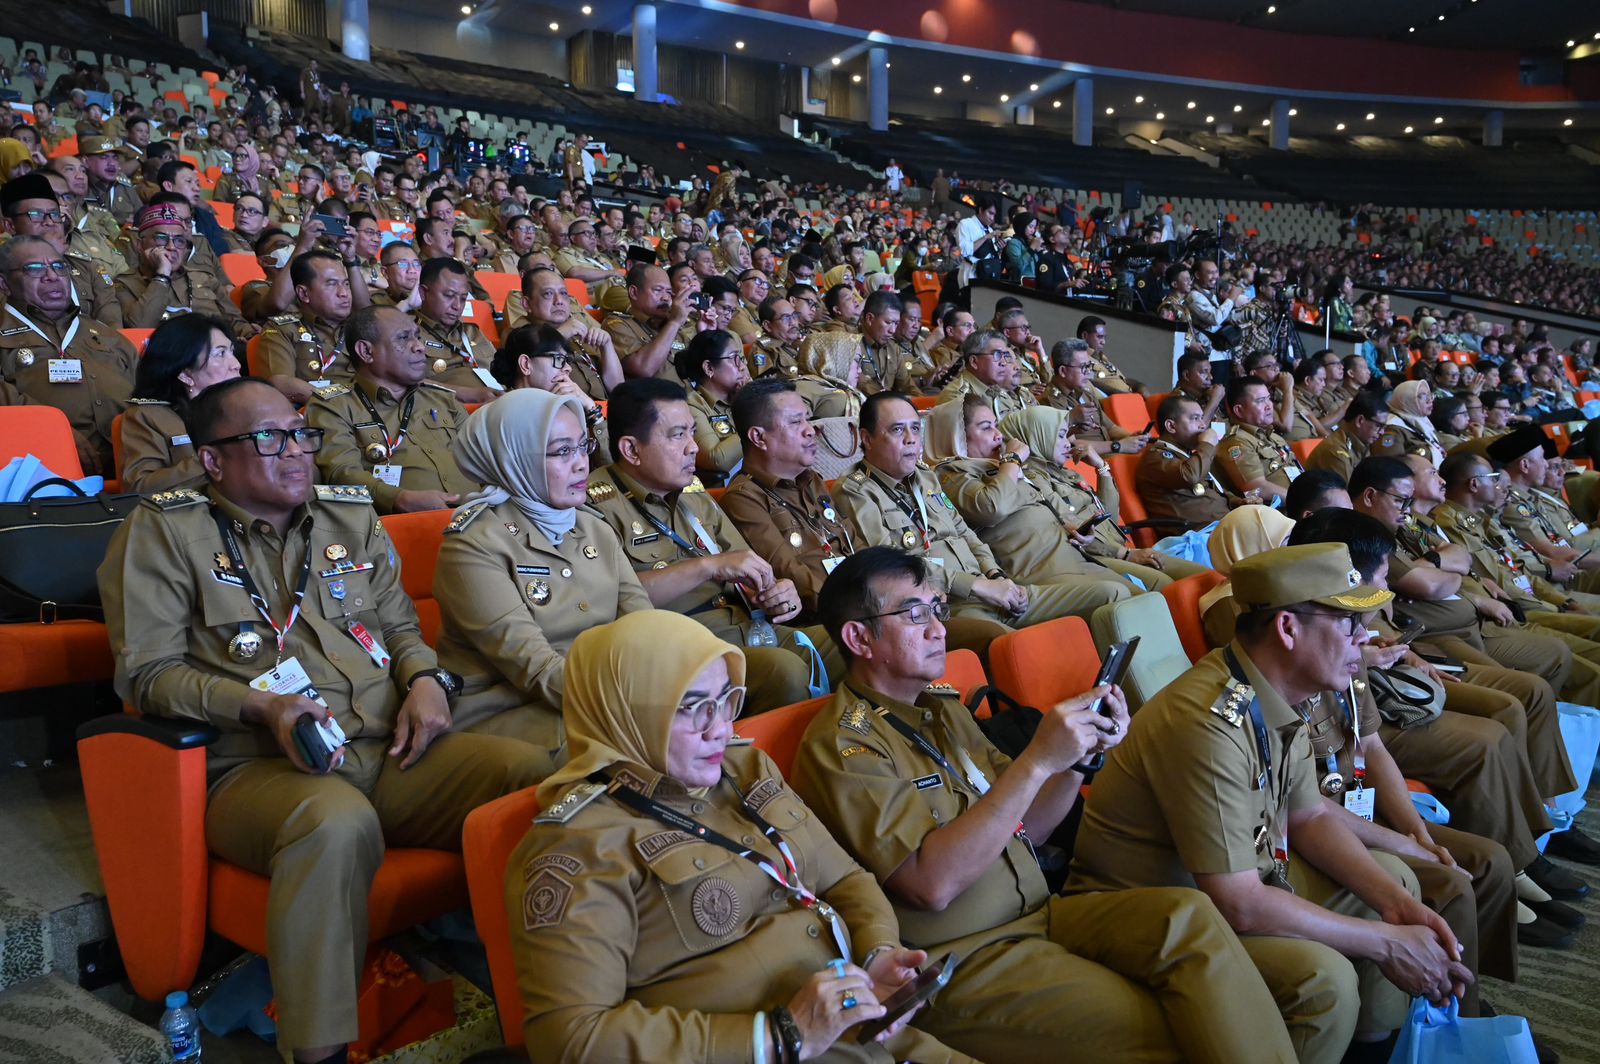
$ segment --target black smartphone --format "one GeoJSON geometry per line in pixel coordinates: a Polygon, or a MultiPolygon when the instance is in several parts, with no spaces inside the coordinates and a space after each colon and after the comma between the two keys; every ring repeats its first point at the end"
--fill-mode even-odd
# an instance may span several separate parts
{"type": "Polygon", "coordinates": [[[1111,520],[1113,515],[1108,512],[1096,516],[1076,530],[1076,534],[1083,535],[1088,533],[1097,526],[1102,523],[1111,520]]]}
{"type": "Polygon", "coordinates": [[[324,227],[324,235],[332,237],[342,237],[348,234],[345,221],[337,216],[317,213],[312,216],[313,220],[321,222],[324,227]]]}
{"type": "Polygon", "coordinates": [[[296,747],[303,760],[318,773],[327,773],[331,767],[333,755],[344,743],[346,737],[330,717],[330,727],[321,726],[311,715],[307,714],[299,718],[293,730],[296,747]]]}
{"type": "Polygon", "coordinates": [[[1153,418],[1138,435],[1149,436],[1157,426],[1157,421],[1153,418]]]}
{"type": "Polygon", "coordinates": [[[696,309],[703,312],[709,310],[712,303],[711,297],[708,293],[702,292],[695,292],[691,298],[691,305],[696,309]]]}
{"type": "Polygon", "coordinates": [[[876,1019],[864,1022],[856,1028],[856,1040],[860,1043],[869,1043],[881,1033],[918,1006],[925,1002],[946,985],[952,977],[959,958],[953,953],[947,953],[939,960],[923,968],[915,978],[902,985],[888,1000],[882,1003],[887,1011],[876,1019]]]}
{"type": "MultiPolygon", "coordinates": [[[[1114,644],[1109,649],[1094,683],[1095,688],[1105,685],[1119,685],[1124,677],[1141,638],[1135,636],[1128,640],[1114,644]]],[[[1095,772],[1104,766],[1105,752],[1097,752],[1076,767],[1079,771],[1095,772]]],[[[1104,716],[1111,716],[1103,697],[1096,700],[1092,710],[1104,716]]]]}
{"type": "Polygon", "coordinates": [[[1412,626],[1406,629],[1397,641],[1397,645],[1408,645],[1423,634],[1427,630],[1427,626],[1419,623],[1412,626]]]}

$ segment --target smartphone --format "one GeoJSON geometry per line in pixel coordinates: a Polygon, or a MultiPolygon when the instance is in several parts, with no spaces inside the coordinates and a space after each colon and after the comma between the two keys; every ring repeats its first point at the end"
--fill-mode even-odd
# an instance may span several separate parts
{"type": "Polygon", "coordinates": [[[1111,520],[1113,515],[1109,513],[1103,513],[1093,518],[1089,521],[1075,530],[1076,534],[1081,535],[1086,535],[1101,523],[1111,520]]]}
{"type": "MultiPolygon", "coordinates": [[[[1104,685],[1119,685],[1124,677],[1141,638],[1135,635],[1131,639],[1111,645],[1093,685],[1097,688],[1104,685]]],[[[1103,751],[1094,754],[1077,767],[1078,771],[1095,772],[1104,766],[1105,755],[1103,751]]],[[[1094,701],[1093,711],[1104,716],[1111,716],[1103,697],[1094,701]]]]}
{"type": "Polygon", "coordinates": [[[1423,634],[1426,630],[1427,626],[1423,624],[1416,624],[1405,630],[1397,641],[1397,645],[1408,645],[1423,634]]]}
{"type": "Polygon", "coordinates": [[[947,953],[936,962],[923,968],[915,978],[902,985],[888,1000],[882,1003],[887,1011],[876,1019],[864,1022],[856,1028],[856,1041],[867,1044],[911,1011],[928,1000],[950,981],[959,959],[954,953],[947,953]]]}
{"type": "Polygon", "coordinates": [[[1584,559],[1590,555],[1593,551],[1593,547],[1582,552],[1577,558],[1573,559],[1572,564],[1576,566],[1580,565],[1584,559]]]}
{"type": "Polygon", "coordinates": [[[1157,421],[1153,418],[1138,435],[1150,436],[1157,426],[1157,421]]]}
{"type": "Polygon", "coordinates": [[[312,215],[313,220],[321,222],[324,227],[324,235],[332,237],[344,237],[347,233],[347,228],[344,220],[336,216],[318,213],[312,215]]]}
{"type": "Polygon", "coordinates": [[[696,309],[703,312],[709,310],[712,302],[711,296],[707,293],[703,292],[695,292],[691,298],[691,305],[696,309]]]}
{"type": "MultiPolygon", "coordinates": [[[[294,726],[293,735],[297,749],[304,761],[318,773],[327,773],[332,765],[333,754],[346,743],[346,735],[331,716],[325,725],[319,723],[308,714],[301,717],[294,726]]],[[[316,697],[314,691],[306,697],[316,697]]]]}

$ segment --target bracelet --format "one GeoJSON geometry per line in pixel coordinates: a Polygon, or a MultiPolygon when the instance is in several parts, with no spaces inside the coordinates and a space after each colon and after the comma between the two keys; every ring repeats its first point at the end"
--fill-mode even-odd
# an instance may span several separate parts
{"type": "Polygon", "coordinates": [[[997,463],[1001,465],[1013,463],[1019,466],[1022,464],[1022,460],[1018,455],[1013,452],[1005,452],[998,458],[997,463]]]}
{"type": "Polygon", "coordinates": [[[785,1007],[780,1006],[772,1011],[770,1017],[776,1033],[775,1043],[779,1049],[779,1064],[798,1064],[803,1046],[803,1038],[791,1012],[785,1007]]]}
{"type": "Polygon", "coordinates": [[[763,1012],[757,1012],[754,1017],[752,1036],[753,1040],[753,1064],[768,1064],[767,1057],[767,1045],[768,1037],[767,1014],[763,1012]]]}
{"type": "Polygon", "coordinates": [[[862,960],[860,966],[863,970],[867,969],[873,961],[879,954],[890,951],[895,948],[893,944],[888,943],[884,943],[869,950],[862,960]]]}

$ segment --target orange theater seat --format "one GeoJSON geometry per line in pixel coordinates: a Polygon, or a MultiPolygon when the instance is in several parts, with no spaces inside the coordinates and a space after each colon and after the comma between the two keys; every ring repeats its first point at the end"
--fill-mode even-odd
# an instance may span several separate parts
{"type": "MultiPolygon", "coordinates": [[[[208,202],[208,205],[215,215],[219,225],[229,229],[235,228],[235,207],[233,203],[225,201],[213,200],[208,202]]],[[[216,179],[212,177],[213,185],[216,179]]],[[[229,254],[243,254],[237,252],[229,254]]]]}
{"type": "Polygon", "coordinates": [[[154,330],[153,328],[124,328],[119,330],[122,336],[128,340],[142,357],[147,343],[154,330]]]}
{"type": "Polygon", "coordinates": [[[1559,453],[1564,454],[1573,442],[1565,424],[1554,422],[1541,426],[1545,435],[1555,443],[1559,453]]]}
{"type": "MultiPolygon", "coordinates": [[[[463,312],[463,321],[477,326],[489,342],[497,349],[500,345],[500,333],[493,314],[493,305],[487,301],[469,300],[463,312]]],[[[488,358],[479,358],[483,368],[488,369],[488,358]]]]}
{"type": "Polygon", "coordinates": [[[521,1001],[513,955],[510,946],[509,923],[505,900],[506,871],[511,857],[539,811],[535,788],[528,788],[481,805],[467,816],[463,828],[463,856],[473,917],[479,937],[484,944],[504,1044],[515,1049],[524,1043],[521,1001]]]}
{"type": "Polygon", "coordinates": [[[587,308],[591,305],[588,285],[581,280],[574,278],[566,278],[565,285],[570,295],[582,306],[587,308]]]}
{"type": "Polygon", "coordinates": [[[31,454],[39,459],[45,468],[58,476],[75,480],[84,476],[70,422],[61,410],[48,406],[0,406],[0,467],[16,458],[31,454]]]}
{"type": "Polygon", "coordinates": [[[125,415],[120,413],[114,417],[111,432],[111,436],[115,474],[118,481],[123,480],[124,466],[123,426],[125,415]]]}
{"type": "Polygon", "coordinates": [[[1225,578],[1213,570],[1175,581],[1160,590],[1166,599],[1183,647],[1192,662],[1197,661],[1211,649],[1205,633],[1199,608],[1199,600],[1204,594],[1223,582],[1225,578]]]}
{"type": "Polygon", "coordinates": [[[246,349],[246,355],[247,371],[250,376],[264,379],[268,376],[265,358],[260,353],[263,334],[258,334],[247,340],[246,349]]]}
{"type": "Polygon", "coordinates": [[[772,759],[786,779],[791,773],[801,738],[814,717],[831,699],[831,695],[785,706],[739,720],[735,729],[739,735],[749,739],[772,759]]]}
{"type": "Polygon", "coordinates": [[[910,399],[913,405],[918,411],[925,411],[933,409],[939,401],[937,396],[914,396],[910,399]]]}
{"type": "Polygon", "coordinates": [[[1166,399],[1172,392],[1164,392],[1146,396],[1145,401],[1149,420],[1155,420],[1157,416],[1157,412],[1162,401],[1166,399]]]}
{"type": "Polygon", "coordinates": [[[1102,402],[1102,406],[1110,420],[1127,431],[1136,434],[1144,431],[1153,417],[1148,408],[1147,402],[1144,397],[1133,393],[1111,394],[1102,402]]]}
{"type": "Polygon", "coordinates": [[[72,684],[110,681],[113,675],[114,661],[105,624],[90,620],[60,620],[53,623],[24,622],[0,624],[0,694],[72,684]]]}
{"type": "MultiPolygon", "coordinates": [[[[521,278],[518,274],[487,271],[475,272],[475,277],[486,292],[492,308],[499,308],[502,312],[510,293],[521,290],[521,278]]],[[[481,322],[474,319],[481,326],[481,322]]]]}
{"type": "Polygon", "coordinates": [[[1291,448],[1302,464],[1308,460],[1310,455],[1324,439],[1320,437],[1314,437],[1291,442],[1291,448]]]}
{"type": "Polygon", "coordinates": [[[1136,473],[1141,456],[1133,454],[1105,454],[1104,458],[1110,467],[1119,495],[1120,519],[1136,546],[1143,548],[1152,547],[1162,534],[1175,533],[1184,527],[1181,522],[1171,522],[1160,519],[1151,519],[1137,490],[1136,473]]]}
{"type": "Polygon", "coordinates": [[[267,279],[264,271],[254,256],[241,252],[229,252],[220,256],[219,260],[230,283],[237,287],[242,287],[250,281],[267,279]]]}
{"type": "Polygon", "coordinates": [[[1003,635],[991,644],[989,655],[990,672],[996,686],[1019,702],[1042,710],[1090,689],[1099,670],[1101,662],[1087,623],[1080,617],[1063,617],[1003,635]]]}
{"type": "Polygon", "coordinates": [[[975,652],[966,649],[948,651],[944,675],[941,679],[956,689],[960,698],[964,701],[977,689],[987,684],[988,680],[981,660],[975,652]]]}
{"type": "Polygon", "coordinates": [[[401,569],[402,587],[415,605],[423,638],[431,647],[435,642],[440,622],[440,609],[432,593],[438,554],[444,530],[454,515],[454,510],[444,510],[389,515],[381,519],[394,547],[401,569]]]}

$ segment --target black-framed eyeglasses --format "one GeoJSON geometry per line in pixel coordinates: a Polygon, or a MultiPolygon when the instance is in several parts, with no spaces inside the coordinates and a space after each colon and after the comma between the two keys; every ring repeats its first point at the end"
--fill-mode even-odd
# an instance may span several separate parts
{"type": "Polygon", "coordinates": [[[250,441],[254,443],[256,453],[262,457],[277,457],[283,454],[291,437],[302,451],[311,454],[320,452],[326,431],[302,426],[294,429],[265,428],[209,441],[208,446],[217,446],[228,443],[250,441]]]}
{"type": "Polygon", "coordinates": [[[47,262],[26,263],[15,267],[15,272],[19,272],[35,279],[44,276],[47,270],[60,275],[65,275],[69,273],[71,268],[70,264],[64,260],[57,259],[47,262]]]}
{"type": "Polygon", "coordinates": [[[188,248],[192,246],[192,242],[189,237],[177,234],[155,233],[150,238],[152,243],[157,246],[175,246],[181,248],[188,248]]]}
{"type": "Polygon", "coordinates": [[[867,616],[859,619],[865,621],[904,615],[912,624],[926,626],[935,619],[942,623],[949,618],[951,609],[947,599],[939,599],[932,602],[919,602],[900,609],[867,616]]]}
{"type": "Polygon", "coordinates": [[[598,441],[593,437],[585,437],[575,444],[567,444],[553,450],[548,450],[544,453],[547,459],[560,460],[569,460],[579,453],[590,455],[596,450],[598,441]]]}
{"type": "Polygon", "coordinates": [[[65,215],[61,210],[48,210],[30,209],[13,213],[9,217],[15,220],[25,217],[32,223],[50,222],[60,224],[64,223],[65,215]]]}
{"type": "Polygon", "coordinates": [[[536,358],[547,358],[551,360],[552,369],[558,371],[566,368],[573,358],[569,355],[564,353],[535,353],[529,357],[536,358]]]}
{"type": "Polygon", "coordinates": [[[1407,512],[1413,509],[1415,501],[1415,495],[1404,496],[1382,489],[1378,489],[1380,493],[1394,499],[1399,510],[1403,512],[1407,512]]]}
{"type": "Polygon", "coordinates": [[[1364,617],[1356,613],[1290,609],[1285,611],[1299,616],[1328,618],[1336,622],[1334,626],[1336,631],[1346,638],[1353,639],[1359,631],[1364,631],[1366,627],[1364,617]]]}

